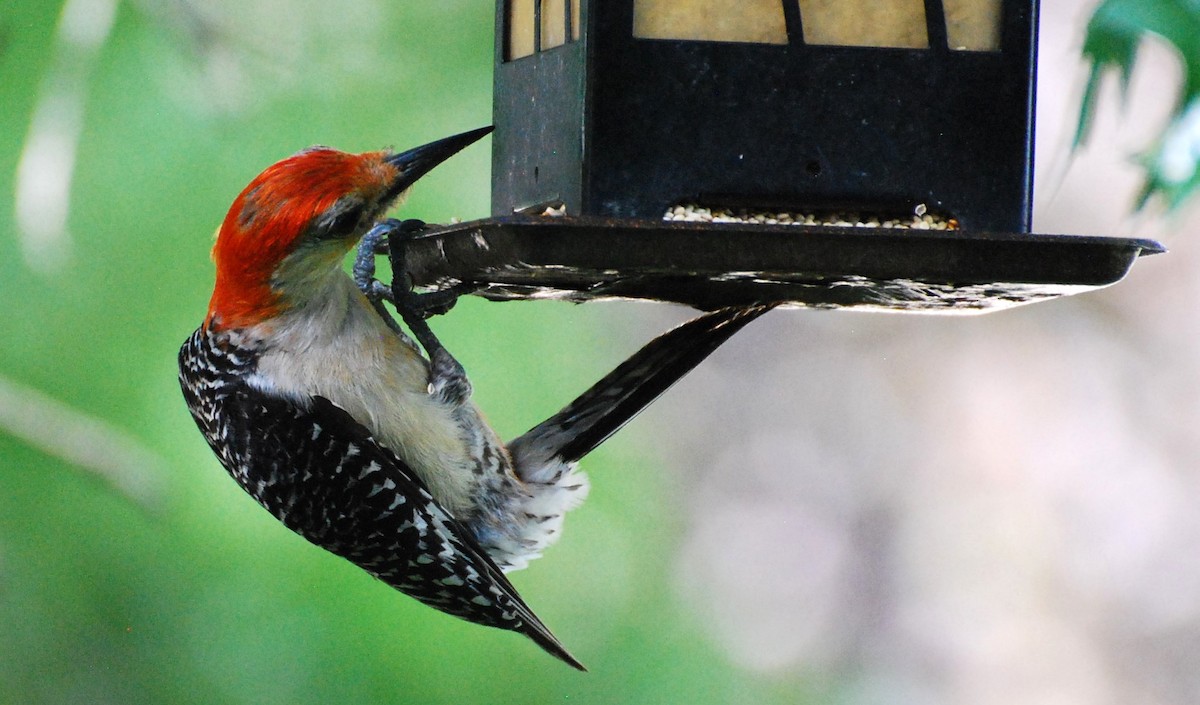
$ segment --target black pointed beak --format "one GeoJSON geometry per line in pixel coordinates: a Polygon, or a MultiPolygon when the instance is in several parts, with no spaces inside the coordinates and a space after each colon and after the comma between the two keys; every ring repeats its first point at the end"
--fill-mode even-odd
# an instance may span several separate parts
{"type": "Polygon", "coordinates": [[[488,126],[435,141],[385,158],[385,161],[399,169],[399,174],[389,193],[390,197],[398,195],[439,164],[471,144],[493,131],[494,127],[488,126]]]}

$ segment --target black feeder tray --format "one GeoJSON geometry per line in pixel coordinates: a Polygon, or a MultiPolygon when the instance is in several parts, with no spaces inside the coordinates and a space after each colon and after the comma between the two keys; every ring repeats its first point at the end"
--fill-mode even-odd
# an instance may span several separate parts
{"type": "Polygon", "coordinates": [[[617,297],[673,301],[705,309],[764,300],[816,307],[864,307],[923,312],[983,312],[1106,286],[1120,280],[1140,255],[1164,251],[1151,240],[1034,234],[1030,231],[1037,20],[1037,0],[500,0],[497,5],[492,218],[434,229],[413,243],[407,263],[415,284],[436,288],[467,281],[490,299],[561,298],[578,301],[617,297]],[[915,212],[954,229],[940,230],[671,220],[671,211],[687,206],[743,214],[810,214],[818,223],[839,212],[864,221],[912,221],[915,212]]]}

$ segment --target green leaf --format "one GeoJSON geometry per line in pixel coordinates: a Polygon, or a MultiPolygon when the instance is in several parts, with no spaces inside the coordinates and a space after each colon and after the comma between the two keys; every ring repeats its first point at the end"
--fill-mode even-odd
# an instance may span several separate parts
{"type": "Polygon", "coordinates": [[[1120,89],[1124,100],[1140,43],[1148,36],[1154,36],[1174,47],[1178,52],[1184,67],[1184,82],[1170,122],[1157,144],[1142,160],[1147,169],[1147,177],[1138,202],[1139,209],[1155,196],[1161,196],[1172,209],[1200,188],[1196,172],[1200,119],[1187,117],[1189,108],[1195,111],[1196,99],[1200,92],[1200,0],[1105,0],[1096,10],[1088,25],[1083,52],[1092,64],[1085,89],[1073,146],[1078,147],[1086,143],[1095,114],[1101,77],[1109,70],[1120,70],[1120,89]]]}

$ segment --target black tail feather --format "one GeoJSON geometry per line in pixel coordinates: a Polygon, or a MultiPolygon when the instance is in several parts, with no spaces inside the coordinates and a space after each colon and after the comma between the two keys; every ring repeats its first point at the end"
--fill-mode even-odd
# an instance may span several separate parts
{"type": "Polygon", "coordinates": [[[540,467],[554,458],[567,462],[577,461],[602,443],[747,324],[774,308],[776,304],[722,308],[693,319],[654,339],[556,414],[513,441],[509,446],[518,467],[540,467]]]}

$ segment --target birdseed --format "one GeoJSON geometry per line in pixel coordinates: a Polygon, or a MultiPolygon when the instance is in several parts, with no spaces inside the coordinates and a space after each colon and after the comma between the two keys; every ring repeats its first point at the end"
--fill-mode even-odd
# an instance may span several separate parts
{"type": "Polygon", "coordinates": [[[919,204],[911,215],[883,217],[876,215],[848,212],[811,213],[762,211],[758,210],[704,207],[694,204],[681,204],[668,209],[662,218],[667,221],[756,224],[775,225],[857,227],[933,230],[957,230],[960,226],[955,219],[928,212],[926,204],[919,204]]]}

